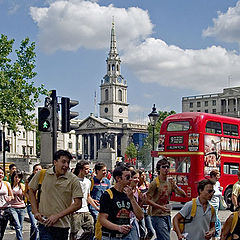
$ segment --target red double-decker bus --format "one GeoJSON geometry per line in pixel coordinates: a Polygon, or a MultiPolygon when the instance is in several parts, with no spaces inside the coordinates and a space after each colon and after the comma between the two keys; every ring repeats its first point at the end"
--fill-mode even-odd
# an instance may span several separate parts
{"type": "Polygon", "coordinates": [[[177,195],[173,194],[172,199],[173,201],[186,202],[197,196],[197,182],[209,176],[210,171],[214,169],[218,169],[221,175],[220,180],[220,184],[223,188],[223,192],[225,200],[229,205],[231,198],[232,186],[238,179],[236,174],[239,168],[240,160],[240,119],[212,114],[196,112],[185,112],[167,117],[163,122],[161,127],[158,145],[158,151],[153,151],[151,156],[158,157],[162,155],[168,158],[171,164],[169,175],[175,179],[178,185],[187,192],[187,197],[183,198],[177,195]]]}

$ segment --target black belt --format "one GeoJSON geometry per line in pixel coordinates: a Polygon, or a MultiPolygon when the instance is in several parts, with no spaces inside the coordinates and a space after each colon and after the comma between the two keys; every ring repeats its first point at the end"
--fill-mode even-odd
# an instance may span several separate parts
{"type": "Polygon", "coordinates": [[[122,238],[128,235],[120,233],[116,233],[104,232],[103,230],[102,235],[102,236],[111,237],[120,238],[122,238]]]}

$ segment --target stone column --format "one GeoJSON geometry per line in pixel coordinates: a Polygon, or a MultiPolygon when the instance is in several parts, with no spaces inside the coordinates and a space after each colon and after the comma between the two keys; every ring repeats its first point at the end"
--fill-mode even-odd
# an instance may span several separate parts
{"type": "Polygon", "coordinates": [[[116,155],[117,158],[117,134],[115,134],[114,139],[114,147],[116,155]]]}
{"type": "MultiPolygon", "coordinates": [[[[103,138],[103,134],[101,133],[99,133],[99,139],[102,138],[103,138]]],[[[100,140],[100,149],[102,149],[102,140],[100,140]]]]}
{"type": "Polygon", "coordinates": [[[228,101],[230,100],[226,99],[226,113],[228,113],[228,105],[229,107],[228,101]]]}
{"type": "Polygon", "coordinates": [[[90,134],[88,134],[88,154],[87,152],[88,156],[88,159],[90,159],[90,134]]]}
{"type": "Polygon", "coordinates": [[[94,135],[94,160],[96,160],[97,156],[97,138],[95,133],[94,135]]]}
{"type": "Polygon", "coordinates": [[[85,149],[85,135],[82,135],[82,159],[84,159],[85,149]]]}

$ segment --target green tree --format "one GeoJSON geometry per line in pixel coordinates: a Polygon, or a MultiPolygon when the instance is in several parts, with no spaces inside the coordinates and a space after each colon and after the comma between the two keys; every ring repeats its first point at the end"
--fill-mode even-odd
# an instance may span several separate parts
{"type": "MultiPolygon", "coordinates": [[[[149,122],[148,127],[148,135],[146,139],[145,138],[144,146],[140,149],[139,154],[139,161],[141,161],[143,166],[145,167],[149,165],[151,161],[151,156],[153,137],[153,128],[149,122]]],[[[176,114],[176,112],[172,110],[172,111],[169,112],[165,111],[159,111],[159,117],[155,127],[154,136],[154,142],[155,150],[158,142],[160,130],[163,120],[167,117],[171,115],[176,114]]]]}
{"type": "Polygon", "coordinates": [[[127,158],[132,158],[130,159],[135,158],[137,157],[137,150],[135,145],[133,144],[135,143],[130,143],[127,148],[126,152],[124,153],[129,157],[127,158]]]}
{"type": "Polygon", "coordinates": [[[35,44],[33,41],[31,44],[29,38],[25,38],[21,43],[19,49],[15,50],[16,56],[13,56],[13,49],[14,39],[8,40],[7,36],[2,34],[0,40],[0,110],[0,121],[3,125],[7,124],[9,128],[16,132],[17,130],[17,125],[19,124],[23,125],[26,130],[30,130],[34,128],[33,120],[35,116],[34,112],[33,112],[41,94],[47,94],[47,92],[42,85],[39,87],[35,87],[33,79],[37,74],[34,70],[35,66],[35,44]],[[14,61],[10,58],[12,57],[14,61]]]}

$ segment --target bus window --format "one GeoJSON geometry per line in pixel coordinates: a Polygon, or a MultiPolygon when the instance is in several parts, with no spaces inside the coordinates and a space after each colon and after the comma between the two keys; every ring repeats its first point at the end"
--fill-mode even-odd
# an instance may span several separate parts
{"type": "Polygon", "coordinates": [[[237,163],[224,163],[224,167],[223,170],[224,174],[231,174],[236,175],[238,171],[239,167],[239,164],[237,163]]]}
{"type": "Polygon", "coordinates": [[[238,125],[229,124],[225,123],[223,123],[223,133],[226,135],[236,136],[240,135],[238,133],[238,125]]]}
{"type": "Polygon", "coordinates": [[[190,157],[168,157],[168,159],[170,163],[174,162],[175,163],[174,165],[175,167],[174,172],[172,169],[171,172],[182,173],[189,173],[190,171],[190,157]]]}
{"type": "Polygon", "coordinates": [[[190,125],[188,121],[176,121],[174,122],[170,122],[167,127],[167,131],[185,131],[189,130],[189,127],[190,125]]]}
{"type": "Polygon", "coordinates": [[[208,121],[206,125],[206,129],[205,130],[207,133],[220,134],[222,133],[221,128],[221,124],[220,122],[208,121]]]}

